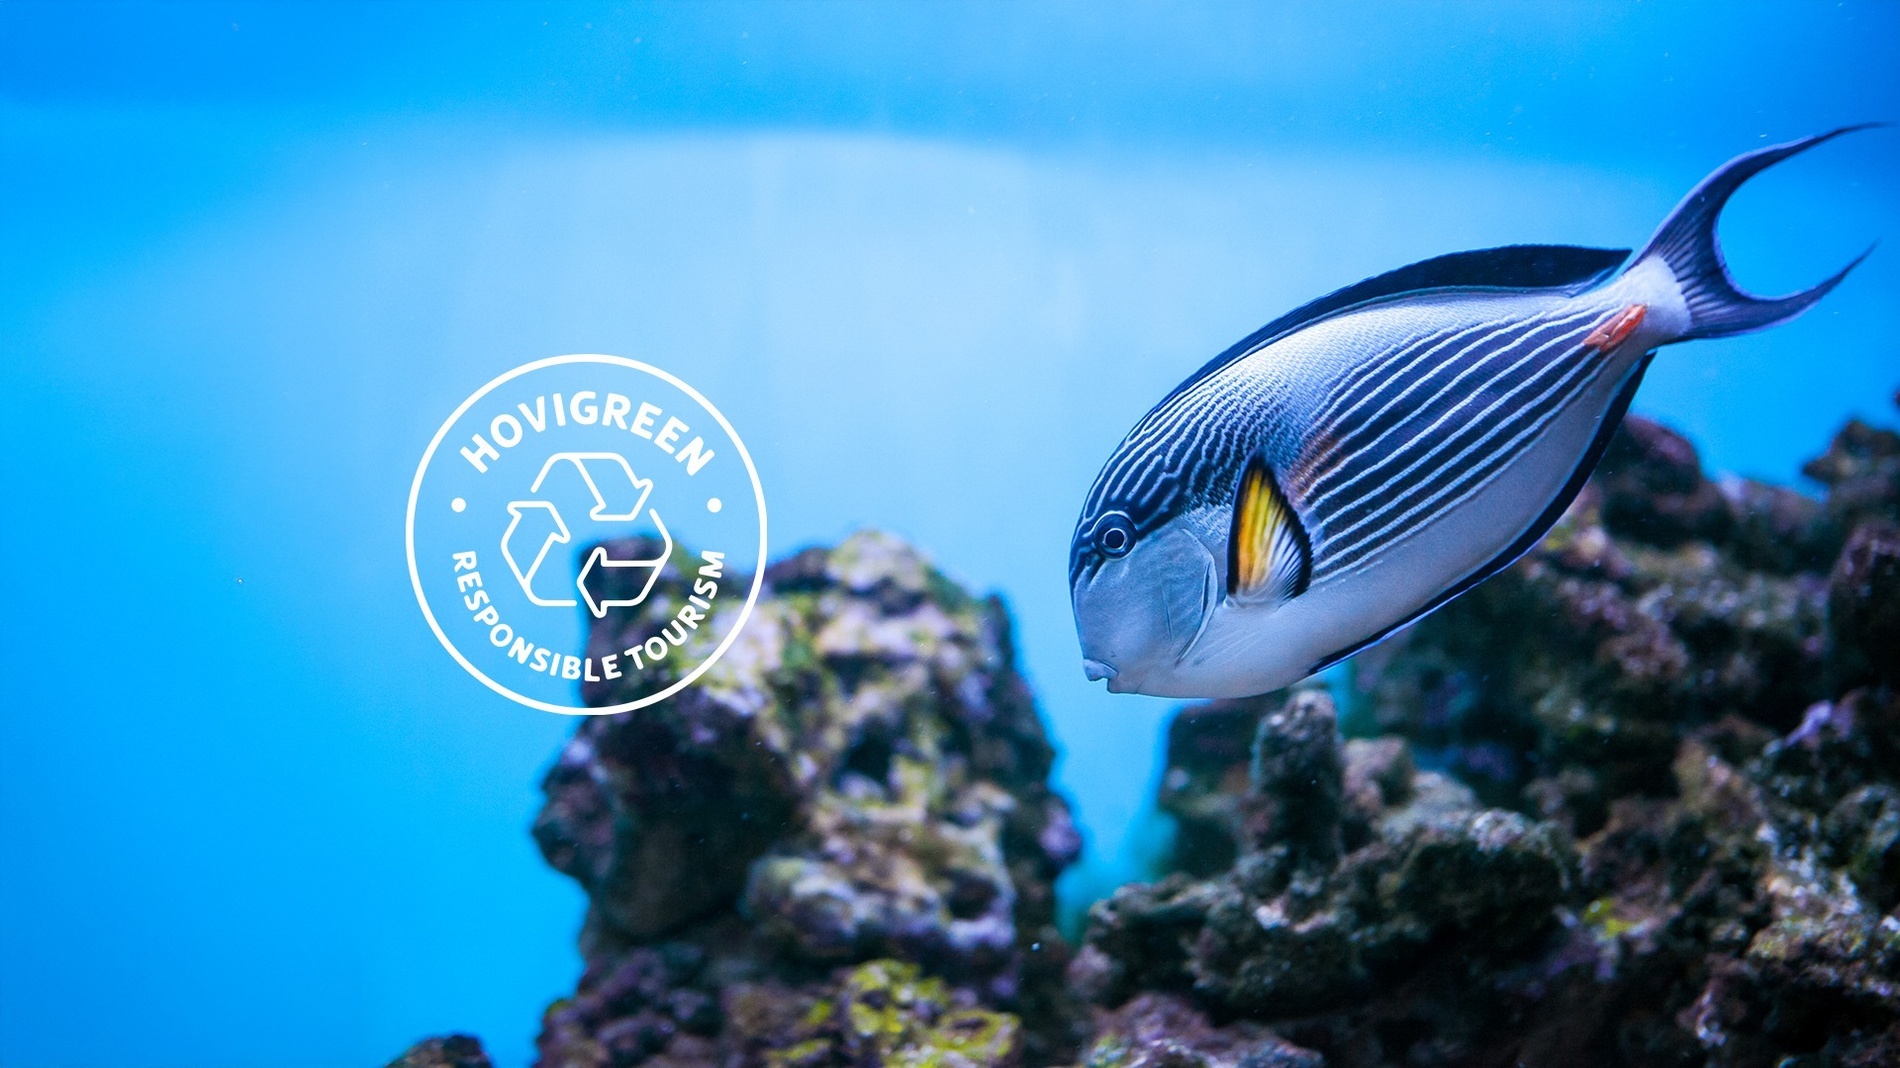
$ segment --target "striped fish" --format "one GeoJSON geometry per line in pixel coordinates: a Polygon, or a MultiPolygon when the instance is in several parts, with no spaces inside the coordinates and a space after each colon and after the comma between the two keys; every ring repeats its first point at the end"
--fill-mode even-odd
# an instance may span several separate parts
{"type": "Polygon", "coordinates": [[[1698,185],[1641,253],[1565,246],[1517,246],[1439,256],[1347,287],[1272,322],[1209,362],[1156,405],[1124,439],[1094,482],[1075,530],[1070,565],[1072,600],[1087,674],[1115,691],[1205,699],[1266,693],[1334,664],[1449,601],[1514,561],[1542,538],[1587,480],[1659,345],[1762,329],[1801,314],[1834,288],[1860,260],[1806,292],[1769,300],[1742,293],[1726,270],[1713,231],[1723,205],[1746,178],[1857,126],[1739,156],[1698,185]]]}

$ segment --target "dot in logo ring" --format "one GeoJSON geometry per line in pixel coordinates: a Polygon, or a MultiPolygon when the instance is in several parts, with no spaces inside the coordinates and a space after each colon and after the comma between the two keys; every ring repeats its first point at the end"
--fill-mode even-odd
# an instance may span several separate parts
{"type": "MultiPolygon", "coordinates": [[[[604,354],[570,354],[533,361],[515,368],[489,381],[460,404],[433,436],[412,481],[405,519],[405,545],[412,588],[426,621],[442,645],[462,667],[491,690],[519,704],[563,715],[605,715],[634,710],[664,700],[692,684],[730,648],[752,613],[762,587],[767,556],[767,511],[755,463],[735,430],[721,412],[695,388],[665,370],[636,360],[604,354]],[[587,363],[621,367],[650,375],[685,393],[718,423],[742,462],[750,483],[758,513],[758,550],[752,580],[739,615],[718,646],[685,676],[662,690],[629,702],[603,707],[578,707],[539,700],[505,687],[474,665],[449,638],[428,603],[416,558],[415,531],[418,503],[426,473],[444,439],[469,410],[495,389],[515,379],[549,367],[587,363]]],[[[708,501],[708,510],[717,513],[724,504],[717,497],[708,501]]],[[[467,504],[459,498],[450,505],[456,512],[455,503],[467,504]]]]}

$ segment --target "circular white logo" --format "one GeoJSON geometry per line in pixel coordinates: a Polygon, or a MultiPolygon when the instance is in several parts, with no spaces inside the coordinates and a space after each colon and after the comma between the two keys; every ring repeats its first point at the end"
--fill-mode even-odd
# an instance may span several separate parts
{"type": "Polygon", "coordinates": [[[496,377],[463,402],[432,439],[412,482],[406,518],[407,561],[416,597],[435,635],[464,668],[495,692],[533,708],[568,714],[608,714],[663,700],[693,682],[731,645],[757,601],[766,558],[766,507],[754,463],[728,421],[702,394],[664,370],[630,359],[604,355],[566,355],[535,361],[496,377]]]}

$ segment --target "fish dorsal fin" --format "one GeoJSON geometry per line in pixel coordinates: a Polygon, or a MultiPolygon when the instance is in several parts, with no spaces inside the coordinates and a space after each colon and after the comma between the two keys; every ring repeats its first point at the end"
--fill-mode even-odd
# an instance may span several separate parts
{"type": "Polygon", "coordinates": [[[1244,468],[1235,493],[1228,545],[1228,595],[1241,602],[1284,601],[1306,592],[1311,577],[1311,541],[1267,464],[1256,455],[1244,468]]]}
{"type": "Polygon", "coordinates": [[[1169,394],[1168,400],[1229,363],[1301,327],[1346,310],[1414,293],[1450,289],[1557,289],[1581,291],[1608,277],[1629,258],[1630,250],[1558,245],[1519,245],[1452,253],[1414,263],[1350,285],[1299,307],[1258,329],[1208,362],[1169,394]]]}

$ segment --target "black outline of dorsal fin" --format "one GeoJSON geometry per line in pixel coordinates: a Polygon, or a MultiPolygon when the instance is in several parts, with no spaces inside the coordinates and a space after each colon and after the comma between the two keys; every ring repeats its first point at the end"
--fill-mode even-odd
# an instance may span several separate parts
{"type": "Polygon", "coordinates": [[[1370,304],[1418,293],[1447,290],[1584,290],[1606,279],[1629,258],[1630,250],[1561,245],[1515,245],[1453,253],[1424,260],[1360,281],[1304,304],[1258,329],[1206,363],[1163,398],[1162,405],[1238,358],[1303,327],[1327,317],[1370,304]]]}

